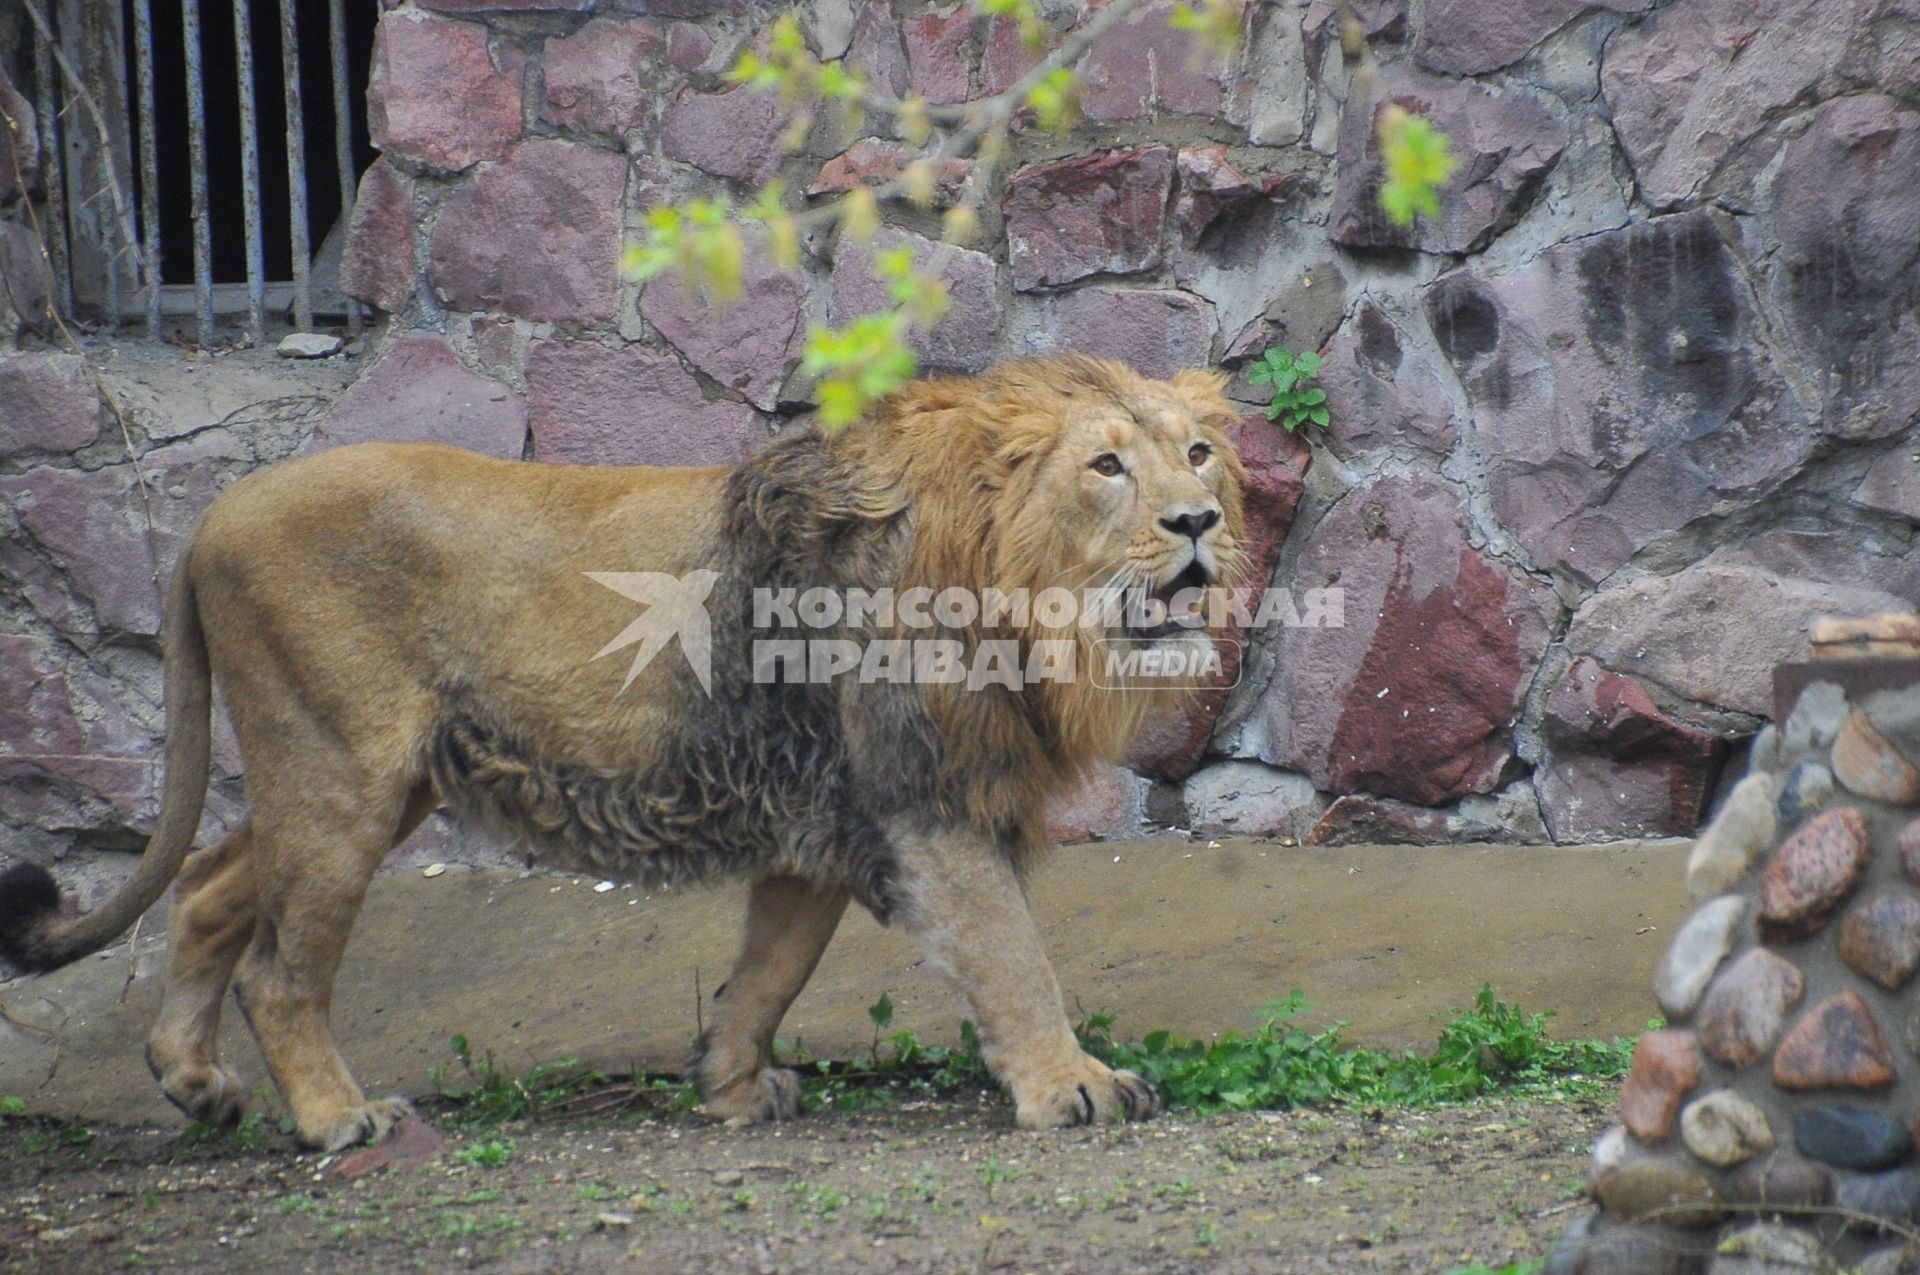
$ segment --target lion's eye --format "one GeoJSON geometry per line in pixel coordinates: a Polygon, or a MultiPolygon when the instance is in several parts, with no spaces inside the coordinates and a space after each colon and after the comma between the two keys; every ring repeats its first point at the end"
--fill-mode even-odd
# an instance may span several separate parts
{"type": "Polygon", "coordinates": [[[1190,464],[1196,468],[1202,466],[1211,455],[1211,449],[1207,444],[1197,443],[1189,448],[1188,457],[1190,464]]]}
{"type": "Polygon", "coordinates": [[[1096,472],[1106,477],[1117,477],[1125,472],[1125,466],[1117,456],[1111,453],[1106,453],[1096,458],[1092,463],[1091,468],[1096,472]]]}

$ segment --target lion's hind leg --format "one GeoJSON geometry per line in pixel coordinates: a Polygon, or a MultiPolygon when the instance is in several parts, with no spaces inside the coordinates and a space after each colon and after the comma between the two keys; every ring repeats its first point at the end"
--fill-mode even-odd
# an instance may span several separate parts
{"type": "Polygon", "coordinates": [[[703,1036],[692,1073],[706,1110],[715,1117],[744,1123],[791,1118],[799,1113],[800,1081],[793,1071],[768,1066],[771,1047],[779,1022],[812,973],[838,925],[849,898],[844,890],[826,889],[792,876],[773,876],[756,881],[750,889],[742,946],[731,976],[715,996],[714,1021],[703,1036]]]}
{"type": "Polygon", "coordinates": [[[183,866],[169,923],[170,940],[161,981],[160,1008],[146,1048],[147,1063],[168,1098],[193,1120],[216,1125],[236,1123],[243,1108],[242,1085],[236,1073],[218,1059],[217,1036],[221,1006],[236,965],[252,938],[256,915],[252,826],[247,821],[217,844],[189,855],[183,866]]]}
{"type": "Polygon", "coordinates": [[[367,1100],[335,1047],[329,1022],[335,976],[350,932],[374,872],[385,853],[414,827],[436,801],[430,789],[394,794],[373,783],[344,784],[315,765],[286,785],[249,773],[249,787],[273,796],[271,808],[256,800],[254,813],[258,910],[256,925],[233,982],[237,1001],[293,1117],[296,1137],[305,1145],[333,1151],[363,1140],[377,1141],[411,1110],[402,1098],[367,1100]]]}

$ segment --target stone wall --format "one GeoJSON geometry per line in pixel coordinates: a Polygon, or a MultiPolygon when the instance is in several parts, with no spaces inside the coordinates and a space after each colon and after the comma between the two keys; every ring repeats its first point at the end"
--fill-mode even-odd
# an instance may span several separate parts
{"type": "MultiPolygon", "coordinates": [[[[1809,614],[1887,609],[1920,592],[1920,317],[1920,42],[1912,0],[1601,0],[1359,0],[1381,75],[1357,89],[1326,0],[1252,4],[1243,52],[1229,69],[1193,59],[1154,3],[1087,55],[1084,121],[1066,140],[1023,128],[999,174],[957,161],[942,173],[943,201],[979,194],[987,233],[943,263],[958,304],[921,345],[928,367],[970,371],[1006,355],[1067,348],[1127,358],[1151,374],[1208,362],[1237,369],[1269,343],[1323,351],[1332,427],[1303,446],[1252,414],[1242,428],[1266,559],[1280,584],[1345,590],[1344,627],[1268,631],[1247,650],[1238,685],[1165,722],[1059,817],[1063,835],[1113,837],[1156,823],[1291,838],[1584,840],[1691,833],[1766,717],[1769,669],[1798,651],[1809,614]],[[1402,231],[1377,214],[1372,122],[1386,97],[1439,122],[1465,160],[1438,217],[1402,231]]],[[[650,206],[779,178],[816,198],[893,171],[902,160],[883,130],[816,125],[791,155],[777,104],[721,78],[784,6],[723,0],[390,0],[381,16],[369,113],[382,158],[364,175],[342,271],[343,286],[391,314],[358,381],[330,408],[257,421],[134,416],[134,440],[155,479],[160,557],[221,482],[274,454],[351,439],[432,437],[535,461],[726,461],[798,418],[808,396],[796,363],[807,324],[846,318],[875,299],[864,248],[812,241],[800,280],[752,260],[742,307],[710,316],[671,283],[623,284],[615,258],[650,206]]],[[[8,527],[0,570],[9,697],[0,720],[0,781],[9,851],[48,854],[85,836],[131,844],[152,813],[155,680],[153,567],[122,444],[69,356],[34,351],[0,360],[0,478],[8,527]]],[[[806,0],[797,11],[818,54],[847,57],[883,89],[951,102],[1009,84],[1025,57],[1007,26],[913,0],[806,0]]],[[[888,205],[879,244],[932,252],[936,215],[888,205]]]]}
{"type": "Polygon", "coordinates": [[[1546,1267],[1549,1274],[1743,1275],[1848,1269],[1885,1275],[1916,1269],[1911,1227],[1920,1216],[1920,1171],[1914,1163],[1920,1023],[1912,980],[1920,965],[1920,769],[1920,660],[1906,658],[1801,664],[1805,685],[1781,728],[1766,727],[1753,748],[1753,766],[1691,849],[1687,879],[1694,910],[1677,931],[1653,981],[1656,1000],[1673,1025],[1641,1036],[1620,1098],[1620,1119],[1595,1144],[1588,1185],[1599,1207],[1569,1230],[1546,1267]]]}

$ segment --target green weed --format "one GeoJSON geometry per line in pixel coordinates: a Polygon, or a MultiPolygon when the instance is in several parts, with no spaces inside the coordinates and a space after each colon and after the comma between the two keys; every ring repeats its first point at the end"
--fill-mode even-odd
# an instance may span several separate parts
{"type": "Polygon", "coordinates": [[[1567,1095],[1569,1082],[1603,1083],[1624,1077],[1631,1059],[1631,1040],[1554,1042],[1547,1032],[1548,1013],[1529,1014],[1498,1000],[1484,984],[1471,1010],[1453,1012],[1430,1053],[1384,1051],[1346,1046],[1341,1039],[1342,1023],[1313,1032],[1294,1022],[1307,1007],[1299,991],[1267,1006],[1253,1033],[1228,1032],[1211,1041],[1183,1039],[1163,1030],[1133,1043],[1113,1039],[1113,1014],[1092,1014],[1077,1029],[1084,1048],[1110,1065],[1132,1069],[1154,1084],[1170,1106],[1195,1110],[1287,1108],[1342,1103],[1375,1106],[1422,1106],[1470,1100],[1506,1087],[1567,1095]]]}
{"type": "Polygon", "coordinates": [[[1267,413],[1269,420],[1279,420],[1290,433],[1309,422],[1324,428],[1330,421],[1325,391],[1309,384],[1316,376],[1322,362],[1318,353],[1304,352],[1296,355],[1280,346],[1266,349],[1246,373],[1249,384],[1266,384],[1273,387],[1267,413]]]}
{"type": "Polygon", "coordinates": [[[512,1138],[502,1138],[473,1143],[455,1152],[452,1158],[457,1163],[473,1167],[500,1168],[510,1162],[516,1144],[512,1138]]]}
{"type": "Polygon", "coordinates": [[[464,1088],[448,1089],[445,1068],[431,1068],[428,1077],[442,1097],[459,1105],[465,1123],[496,1123],[508,1120],[537,1118],[544,1111],[606,1080],[605,1074],[579,1065],[576,1059],[566,1058],[533,1065],[524,1075],[517,1075],[499,1063],[491,1049],[476,1061],[466,1036],[457,1034],[450,1041],[451,1050],[471,1083],[464,1088]]]}

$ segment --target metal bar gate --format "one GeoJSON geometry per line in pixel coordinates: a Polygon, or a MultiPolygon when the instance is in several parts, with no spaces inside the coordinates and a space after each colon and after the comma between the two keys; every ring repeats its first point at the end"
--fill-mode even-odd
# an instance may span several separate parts
{"type": "MultiPolygon", "coordinates": [[[[148,336],[162,339],[167,315],[191,315],[202,347],[215,342],[216,315],[244,313],[247,333],[256,344],[265,342],[267,311],[285,309],[302,330],[313,323],[314,296],[300,17],[301,6],[325,6],[329,39],[325,43],[334,118],[333,161],[323,180],[336,185],[342,231],[351,215],[355,189],[346,0],[230,0],[242,164],[240,194],[245,226],[245,289],[215,281],[208,143],[208,58],[201,0],[22,0],[29,16],[40,152],[47,159],[44,229],[55,285],[55,303],[67,315],[100,319],[110,330],[142,315],[148,336]],[[266,279],[263,246],[260,93],[277,93],[284,107],[290,280],[266,279]],[[161,147],[186,129],[191,210],[188,243],[163,238],[161,147]],[[185,103],[166,102],[157,95],[155,5],[177,5],[185,103]],[[253,8],[277,4],[280,84],[261,83],[254,57],[253,8]],[[191,252],[192,285],[162,286],[162,263],[172,255],[191,252]],[[125,80],[129,60],[135,74],[131,101],[125,80]]],[[[352,299],[336,298],[330,308],[344,313],[353,332],[361,328],[361,309],[352,299]]]]}

